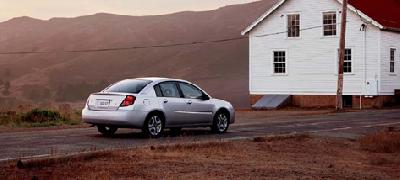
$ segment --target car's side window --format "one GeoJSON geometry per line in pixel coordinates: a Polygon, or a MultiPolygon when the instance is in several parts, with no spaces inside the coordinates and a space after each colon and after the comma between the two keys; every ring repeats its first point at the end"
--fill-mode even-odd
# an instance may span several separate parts
{"type": "Polygon", "coordinates": [[[155,92],[157,97],[163,97],[163,95],[160,88],[160,85],[155,85],[154,88],[155,92]]]}
{"type": "Polygon", "coordinates": [[[184,97],[184,98],[197,99],[202,97],[203,96],[203,92],[199,89],[193,85],[185,83],[181,83],[180,81],[179,85],[184,97]]]}
{"type": "Polygon", "coordinates": [[[160,85],[155,86],[155,89],[157,96],[161,95],[163,97],[173,97],[180,98],[180,94],[175,82],[166,82],[162,83],[158,84],[160,85]],[[157,86],[159,86],[159,92],[157,92],[157,86]]]}

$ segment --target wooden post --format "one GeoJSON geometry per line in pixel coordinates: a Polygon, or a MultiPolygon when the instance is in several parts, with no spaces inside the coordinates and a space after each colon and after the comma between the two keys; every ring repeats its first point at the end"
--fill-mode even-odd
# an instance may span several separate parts
{"type": "Polygon", "coordinates": [[[343,0],[342,14],[341,19],[341,27],[340,38],[339,47],[340,45],[339,52],[339,56],[338,75],[337,91],[336,102],[336,110],[338,111],[342,111],[343,109],[343,74],[344,70],[343,65],[344,67],[345,46],[346,25],[347,15],[347,0],[343,0]]]}

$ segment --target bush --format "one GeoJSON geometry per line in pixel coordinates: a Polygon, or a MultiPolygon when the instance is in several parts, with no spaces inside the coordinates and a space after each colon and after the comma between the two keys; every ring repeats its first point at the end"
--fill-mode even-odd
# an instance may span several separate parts
{"type": "Polygon", "coordinates": [[[22,116],[21,120],[24,122],[33,123],[53,122],[57,122],[64,121],[64,119],[60,114],[60,113],[56,111],[48,110],[34,109],[22,116]]]}
{"type": "Polygon", "coordinates": [[[80,114],[75,114],[71,115],[71,112],[61,112],[50,110],[38,109],[34,109],[25,113],[21,112],[11,111],[0,112],[0,126],[13,127],[47,127],[56,126],[73,125],[77,125],[81,123],[80,114]]]}

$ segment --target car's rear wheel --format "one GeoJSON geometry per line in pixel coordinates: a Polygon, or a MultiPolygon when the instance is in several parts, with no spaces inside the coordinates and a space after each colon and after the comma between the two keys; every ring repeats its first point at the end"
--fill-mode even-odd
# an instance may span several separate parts
{"type": "Polygon", "coordinates": [[[150,115],[149,115],[145,122],[143,130],[143,132],[147,135],[152,138],[157,138],[161,136],[163,132],[164,128],[164,117],[159,114],[152,114],[150,115]]]}
{"type": "Polygon", "coordinates": [[[115,127],[103,126],[97,126],[98,128],[98,133],[99,131],[102,135],[106,136],[110,136],[115,134],[115,132],[119,129],[115,127]]]}
{"type": "Polygon", "coordinates": [[[218,133],[220,134],[226,132],[229,126],[229,117],[228,113],[223,111],[218,111],[220,112],[217,112],[214,118],[212,127],[211,128],[214,133],[218,133]]]}

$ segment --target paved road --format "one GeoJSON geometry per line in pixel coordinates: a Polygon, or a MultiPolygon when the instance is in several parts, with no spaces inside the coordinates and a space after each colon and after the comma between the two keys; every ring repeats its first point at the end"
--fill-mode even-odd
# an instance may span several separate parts
{"type": "Polygon", "coordinates": [[[208,129],[191,129],[183,130],[181,136],[172,136],[167,132],[165,137],[157,139],[145,139],[140,132],[141,131],[128,129],[119,130],[115,136],[111,137],[103,137],[99,135],[96,128],[82,128],[38,131],[32,132],[16,132],[0,133],[0,161],[11,158],[17,158],[31,156],[46,155],[54,153],[68,153],[92,150],[127,147],[135,147],[165,143],[188,142],[216,139],[223,139],[261,136],[274,134],[299,133],[305,132],[314,133],[318,135],[340,137],[352,138],[390,126],[396,127],[400,127],[400,110],[378,110],[374,111],[350,112],[337,114],[322,112],[300,112],[282,111],[250,112],[239,112],[237,115],[237,123],[231,126],[229,132],[223,135],[215,135],[210,133],[208,129]]]}

